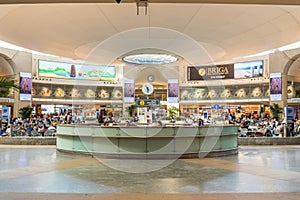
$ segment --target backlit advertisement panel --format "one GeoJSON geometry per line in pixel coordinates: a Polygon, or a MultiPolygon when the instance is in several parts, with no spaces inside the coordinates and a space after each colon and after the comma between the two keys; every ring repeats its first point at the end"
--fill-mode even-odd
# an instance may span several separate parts
{"type": "Polygon", "coordinates": [[[38,75],[41,77],[56,78],[71,79],[88,80],[109,81],[113,81],[115,78],[115,66],[103,65],[96,65],[78,64],[74,64],[59,62],[40,60],[38,62],[38,75]]]}

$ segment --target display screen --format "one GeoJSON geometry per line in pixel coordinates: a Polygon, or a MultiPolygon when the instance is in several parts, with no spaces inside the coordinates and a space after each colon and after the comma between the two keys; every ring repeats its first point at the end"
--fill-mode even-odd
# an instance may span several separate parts
{"type": "Polygon", "coordinates": [[[135,92],[134,85],[134,81],[132,80],[126,80],[124,83],[124,93],[123,91],[124,97],[124,102],[131,103],[135,102],[134,101],[134,96],[135,92]]]}
{"type": "Polygon", "coordinates": [[[49,61],[39,60],[38,65],[38,73],[40,77],[58,78],[69,79],[94,80],[103,81],[101,80],[108,81],[113,81],[115,78],[115,66],[101,65],[96,65],[78,64],[74,64],[59,62],[49,61]]]}
{"type": "Polygon", "coordinates": [[[270,76],[270,100],[273,101],[281,101],[282,97],[282,82],[281,73],[271,73],[270,76]]]}
{"type": "Polygon", "coordinates": [[[31,73],[20,72],[20,100],[30,101],[31,99],[32,82],[31,73]]]}
{"type": "Polygon", "coordinates": [[[234,78],[245,78],[262,77],[263,75],[263,61],[261,60],[257,60],[259,61],[254,61],[239,63],[234,64],[234,78]]]}
{"type": "Polygon", "coordinates": [[[178,84],[178,80],[176,79],[172,80],[168,80],[168,102],[171,103],[177,103],[178,101],[178,91],[179,93],[178,89],[179,91],[178,84]]]}

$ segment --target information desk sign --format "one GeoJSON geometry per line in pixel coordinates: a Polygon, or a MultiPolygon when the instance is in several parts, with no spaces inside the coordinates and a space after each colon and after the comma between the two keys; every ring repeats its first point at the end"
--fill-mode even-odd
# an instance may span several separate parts
{"type": "Polygon", "coordinates": [[[160,105],[160,100],[158,99],[140,99],[136,100],[136,106],[141,107],[159,107],[160,105]]]}

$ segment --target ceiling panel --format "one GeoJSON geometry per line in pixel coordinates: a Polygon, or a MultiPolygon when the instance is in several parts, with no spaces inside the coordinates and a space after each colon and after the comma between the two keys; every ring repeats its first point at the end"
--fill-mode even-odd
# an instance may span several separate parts
{"type": "Polygon", "coordinates": [[[173,3],[163,4],[153,4],[149,3],[148,14],[144,15],[142,10],[140,15],[136,14],[136,4],[132,3],[121,4],[107,3],[105,4],[53,4],[0,6],[0,39],[34,50],[57,55],[79,59],[87,58],[97,62],[110,63],[115,59],[133,50],[147,48],[161,49],[176,53],[186,59],[191,63],[200,64],[209,60],[218,61],[226,60],[276,48],[300,40],[300,6],[269,6],[202,4],[177,4],[173,3]]]}

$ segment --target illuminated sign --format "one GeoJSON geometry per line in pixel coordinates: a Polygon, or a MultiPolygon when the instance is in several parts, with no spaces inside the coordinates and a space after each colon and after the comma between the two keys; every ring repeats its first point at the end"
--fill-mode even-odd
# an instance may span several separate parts
{"type": "Polygon", "coordinates": [[[232,64],[229,64],[225,65],[208,66],[198,67],[191,67],[193,66],[188,67],[187,74],[188,72],[187,77],[188,81],[206,80],[223,79],[230,79],[234,78],[234,65],[232,64]]]}
{"type": "Polygon", "coordinates": [[[96,80],[101,81],[105,80],[107,81],[111,81],[115,79],[115,68],[114,66],[104,65],[98,65],[78,64],[74,64],[58,62],[50,61],[39,60],[38,65],[38,73],[40,77],[61,78],[65,79],[86,80],[96,80]]]}
{"type": "Polygon", "coordinates": [[[160,106],[160,100],[158,99],[138,99],[140,100],[136,100],[136,106],[141,107],[156,107],[160,106]]]}

